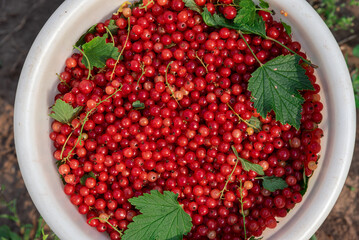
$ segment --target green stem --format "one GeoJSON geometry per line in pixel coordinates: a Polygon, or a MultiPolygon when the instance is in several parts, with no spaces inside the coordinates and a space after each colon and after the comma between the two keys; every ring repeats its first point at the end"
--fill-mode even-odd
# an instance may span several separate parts
{"type": "Polygon", "coordinates": [[[206,71],[207,74],[208,72],[207,65],[204,63],[202,59],[198,56],[197,51],[195,52],[196,56],[196,57],[201,63],[204,67],[206,71]]]}
{"type": "Polygon", "coordinates": [[[240,36],[243,40],[250,51],[256,60],[260,65],[261,67],[263,64],[257,57],[253,51],[248,43],[244,37],[242,32],[239,30],[238,31],[238,32],[240,36]]]}
{"type": "Polygon", "coordinates": [[[60,157],[62,160],[63,153],[65,149],[65,147],[70,137],[72,136],[73,132],[71,132],[67,138],[63,146],[61,152],[60,157]]]}
{"type": "Polygon", "coordinates": [[[103,221],[104,221],[109,225],[117,232],[120,234],[121,237],[123,235],[123,231],[118,230],[118,229],[109,222],[108,219],[101,218],[99,217],[94,217],[90,219],[89,222],[89,224],[92,220],[97,219],[103,221]]]}
{"type": "Polygon", "coordinates": [[[166,68],[165,77],[166,84],[169,89],[170,89],[172,96],[180,107],[181,107],[181,106],[175,96],[170,84],[168,82],[167,76],[169,67],[172,63],[174,61],[170,61],[172,62],[169,62],[166,68]]]}
{"type": "Polygon", "coordinates": [[[261,129],[259,129],[253,125],[249,123],[249,122],[245,120],[241,117],[240,116],[239,114],[235,112],[235,111],[229,103],[227,103],[227,105],[238,118],[239,120],[245,123],[249,126],[253,128],[254,129],[259,130],[261,129]]]}
{"type": "Polygon", "coordinates": [[[239,187],[240,195],[240,200],[241,208],[241,212],[243,219],[243,226],[245,238],[243,239],[247,239],[246,230],[245,222],[245,218],[243,206],[243,191],[242,180],[240,180],[240,189],[239,187]]]}
{"type": "Polygon", "coordinates": [[[256,11],[262,11],[270,13],[272,13],[272,11],[268,9],[258,8],[256,8],[256,11]]]}
{"type": "Polygon", "coordinates": [[[227,186],[229,182],[232,177],[232,174],[233,176],[235,170],[237,166],[239,161],[238,162],[238,158],[235,163],[234,167],[232,171],[228,177],[226,181],[225,185],[221,192],[220,198],[218,199],[222,199],[223,196],[225,191],[226,191],[227,187],[227,186]]]}
{"type": "Polygon", "coordinates": [[[140,76],[137,82],[137,86],[138,86],[140,81],[142,77],[145,73],[144,65],[141,63],[140,62],[141,71],[142,71],[140,76]]]}
{"type": "Polygon", "coordinates": [[[87,79],[91,79],[89,78],[93,75],[91,75],[91,71],[90,68],[91,70],[91,65],[89,60],[85,53],[79,48],[77,46],[73,46],[73,47],[82,53],[86,60],[88,65],[88,75],[87,79]]]}
{"type": "Polygon", "coordinates": [[[113,77],[116,67],[120,60],[120,58],[122,55],[127,44],[129,37],[130,33],[130,29],[131,25],[130,22],[130,18],[128,18],[128,22],[127,35],[125,42],[117,59],[114,66],[113,70],[110,77],[112,81],[113,77]]]}
{"type": "Polygon", "coordinates": [[[266,39],[270,40],[278,44],[284,48],[286,49],[293,54],[298,56],[306,63],[310,66],[314,68],[318,68],[318,66],[312,63],[308,60],[304,58],[294,51],[288,47],[277,40],[267,36],[266,39]]]}
{"type": "Polygon", "coordinates": [[[155,3],[154,2],[153,0],[150,0],[144,7],[142,3],[142,6],[138,7],[141,9],[145,9],[147,12],[147,7],[151,4],[155,3]]]}
{"type": "Polygon", "coordinates": [[[69,84],[64,80],[62,79],[60,75],[56,73],[56,76],[60,79],[60,83],[61,82],[66,85],[66,86],[70,88],[69,84]]]}
{"type": "Polygon", "coordinates": [[[113,44],[114,47],[115,45],[115,43],[114,38],[111,32],[106,25],[105,28],[108,33],[111,37],[113,44]]]}
{"type": "Polygon", "coordinates": [[[122,84],[114,93],[108,96],[108,97],[96,104],[96,106],[86,113],[85,117],[84,117],[80,132],[79,136],[78,137],[76,142],[73,147],[68,154],[68,156],[62,160],[64,160],[64,161],[68,160],[72,153],[75,149],[77,145],[81,140],[84,127],[85,124],[88,120],[88,118],[92,112],[94,112],[98,106],[112,97],[118,92],[122,89],[122,84]]]}

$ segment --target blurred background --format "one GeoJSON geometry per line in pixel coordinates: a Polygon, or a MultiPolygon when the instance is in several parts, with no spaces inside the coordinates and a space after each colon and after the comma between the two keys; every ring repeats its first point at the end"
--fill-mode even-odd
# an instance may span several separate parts
{"type": "MultiPolygon", "coordinates": [[[[20,173],[15,153],[13,127],[13,106],[15,98],[15,93],[22,66],[33,41],[44,24],[50,16],[63,1],[59,0],[24,0],[18,1],[0,0],[0,239],[9,239],[13,240],[24,239],[52,239],[56,238],[39,215],[28,194],[20,173]]],[[[325,21],[337,40],[346,59],[351,74],[358,107],[359,107],[359,0],[308,0],[325,21]]],[[[359,139],[357,130],[357,139],[353,162],[346,183],[336,204],[327,219],[311,239],[328,240],[354,240],[359,239],[359,202],[357,201],[359,192],[359,139]]]]}

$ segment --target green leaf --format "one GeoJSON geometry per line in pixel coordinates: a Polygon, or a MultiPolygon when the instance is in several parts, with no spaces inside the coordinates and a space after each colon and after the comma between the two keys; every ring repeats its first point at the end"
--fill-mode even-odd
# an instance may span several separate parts
{"type": "Polygon", "coordinates": [[[257,238],[253,236],[252,236],[247,240],[260,240],[264,238],[262,237],[257,238]]]}
{"type": "Polygon", "coordinates": [[[302,106],[301,106],[304,101],[303,97],[300,95],[299,90],[314,90],[313,86],[305,74],[305,70],[299,65],[299,59],[297,56],[289,55],[283,56],[283,55],[267,62],[252,73],[252,77],[249,81],[248,85],[248,89],[252,94],[252,100],[257,111],[264,119],[268,113],[273,110],[276,115],[276,120],[281,122],[283,124],[290,124],[299,130],[301,116],[302,106]]]}
{"type": "Polygon", "coordinates": [[[128,225],[128,229],[124,233],[122,240],[130,240],[145,239],[149,240],[166,239],[182,239],[192,228],[191,218],[183,209],[177,200],[178,195],[166,190],[163,194],[156,190],[152,190],[149,195],[146,193],[142,196],[129,199],[129,202],[137,208],[142,214],[135,216],[132,222],[128,225]]]}
{"type": "Polygon", "coordinates": [[[114,19],[111,19],[108,26],[107,27],[110,31],[112,34],[117,34],[118,26],[116,24],[114,19]]]}
{"type": "Polygon", "coordinates": [[[98,24],[96,24],[92,26],[79,38],[80,39],[76,42],[75,46],[78,47],[79,47],[86,43],[85,38],[86,35],[90,33],[94,34],[96,31],[96,26],[98,24]]]}
{"type": "Polygon", "coordinates": [[[64,101],[60,99],[59,98],[51,108],[52,113],[49,114],[50,117],[60,122],[65,124],[69,123],[79,114],[82,109],[82,107],[78,106],[80,107],[73,108],[71,104],[69,104],[64,101]]]}
{"type": "Polygon", "coordinates": [[[233,23],[228,20],[223,16],[216,13],[214,15],[213,13],[213,18],[215,22],[217,25],[217,26],[230,28],[233,29],[238,29],[238,26],[237,26],[233,23]]]}
{"type": "Polygon", "coordinates": [[[268,9],[269,8],[269,4],[265,1],[264,0],[260,0],[260,4],[259,2],[260,7],[264,9],[268,9]]]}
{"type": "Polygon", "coordinates": [[[89,42],[84,44],[82,47],[85,57],[83,57],[82,62],[90,71],[94,68],[92,67],[102,68],[106,66],[106,60],[110,58],[117,59],[120,53],[118,52],[118,48],[114,47],[112,43],[106,43],[107,35],[108,34],[105,34],[101,37],[96,37],[89,42]],[[89,61],[89,64],[86,59],[86,58],[86,56],[89,61]]]}
{"type": "Polygon", "coordinates": [[[291,26],[287,24],[281,20],[281,22],[283,26],[286,33],[290,36],[292,32],[291,26]]]}
{"type": "Polygon", "coordinates": [[[202,16],[203,20],[205,23],[207,25],[211,27],[218,27],[218,26],[212,15],[208,10],[207,8],[204,8],[203,13],[202,11],[202,16]]]}
{"type": "Polygon", "coordinates": [[[47,234],[45,234],[44,229],[43,227],[41,232],[42,234],[42,240],[48,240],[46,239],[50,236],[47,234]]]}
{"type": "Polygon", "coordinates": [[[260,120],[259,119],[259,118],[252,116],[248,121],[249,124],[253,126],[254,126],[254,130],[257,132],[259,132],[261,130],[261,126],[262,124],[260,120]]]}
{"type": "Polygon", "coordinates": [[[135,109],[144,109],[145,108],[145,104],[140,102],[138,99],[137,101],[136,101],[132,103],[132,107],[135,109]]]}
{"type": "Polygon", "coordinates": [[[256,6],[252,0],[243,0],[239,2],[240,9],[237,13],[237,14],[233,21],[234,21],[235,24],[240,25],[253,25],[254,22],[256,17],[256,6]]]}
{"type": "Polygon", "coordinates": [[[359,45],[356,45],[353,49],[353,54],[354,56],[359,58],[359,45]]]}
{"type": "Polygon", "coordinates": [[[194,0],[183,0],[183,1],[185,4],[185,6],[192,10],[197,12],[200,13],[202,12],[202,9],[196,4],[194,0]]]}
{"type": "Polygon", "coordinates": [[[300,184],[301,188],[300,193],[303,197],[306,192],[308,188],[308,183],[311,176],[307,177],[309,176],[306,176],[304,169],[303,172],[303,179],[300,184]]]}
{"type": "Polygon", "coordinates": [[[37,226],[35,234],[34,239],[40,239],[41,235],[41,231],[43,228],[44,222],[42,217],[40,216],[37,221],[37,226]]]}
{"type": "Polygon", "coordinates": [[[8,206],[9,211],[15,215],[16,215],[16,199],[15,199],[11,200],[11,201],[7,203],[7,208],[8,206]]]}
{"type": "Polygon", "coordinates": [[[242,166],[243,169],[248,172],[249,171],[251,170],[255,172],[260,175],[264,175],[264,172],[262,167],[258,164],[253,163],[245,159],[241,158],[239,158],[241,162],[242,166]]]}
{"type": "Polygon", "coordinates": [[[0,219],[5,219],[10,220],[16,222],[17,222],[18,219],[14,216],[13,215],[5,214],[0,214],[0,219]]]}
{"type": "Polygon", "coordinates": [[[271,192],[273,192],[280,189],[281,190],[287,187],[288,187],[288,185],[285,180],[279,177],[271,176],[263,176],[265,177],[261,177],[257,178],[260,179],[264,180],[262,182],[263,187],[271,192]]]}
{"type": "Polygon", "coordinates": [[[357,71],[352,77],[352,82],[354,93],[355,100],[356,106],[356,108],[359,108],[359,76],[358,69],[357,71]]]}
{"type": "Polygon", "coordinates": [[[266,37],[266,33],[265,24],[262,18],[258,15],[256,15],[254,22],[251,24],[240,24],[237,29],[238,29],[244,32],[245,33],[251,34],[255,34],[260,36],[264,38],[266,37]]]}
{"type": "Polygon", "coordinates": [[[33,228],[33,225],[31,224],[24,224],[26,225],[22,225],[21,227],[24,231],[23,238],[23,240],[28,240],[30,239],[30,235],[33,228]]]}
{"type": "Polygon", "coordinates": [[[85,185],[86,180],[91,177],[95,179],[96,179],[96,178],[95,174],[91,171],[92,172],[88,172],[88,173],[83,175],[80,180],[81,185],[85,185]]]}
{"type": "Polygon", "coordinates": [[[263,167],[258,164],[253,163],[247,160],[240,157],[237,151],[233,145],[232,148],[232,149],[234,153],[237,158],[241,163],[243,170],[247,171],[247,172],[251,170],[255,172],[260,175],[264,175],[263,167]]]}
{"type": "Polygon", "coordinates": [[[11,231],[11,230],[7,225],[4,225],[0,226],[0,239],[13,240],[22,240],[20,236],[16,233],[11,231]]]}
{"type": "Polygon", "coordinates": [[[63,184],[66,185],[66,182],[63,176],[61,175],[59,175],[60,178],[63,184]]]}

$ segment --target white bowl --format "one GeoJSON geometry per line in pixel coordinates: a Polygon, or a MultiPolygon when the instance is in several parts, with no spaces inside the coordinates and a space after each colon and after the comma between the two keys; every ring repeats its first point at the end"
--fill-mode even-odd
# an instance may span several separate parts
{"type": "MultiPolygon", "coordinates": [[[[101,234],[87,225],[84,217],[80,215],[63,192],[63,185],[59,177],[52,154],[53,148],[49,136],[50,129],[49,108],[53,103],[53,99],[57,91],[56,87],[58,80],[55,74],[61,72],[64,66],[64,60],[72,54],[73,45],[82,34],[92,25],[110,16],[124,0],[113,0],[109,1],[67,0],[58,8],[45,25],[34,42],[23,68],[17,90],[15,108],[15,140],[18,159],[20,167],[25,183],[34,203],[42,216],[54,232],[62,239],[70,240],[107,239],[106,234],[101,234]]],[[[270,0],[271,7],[276,11],[276,19],[280,17],[292,26],[295,39],[299,40],[313,62],[320,66],[317,72],[322,89],[321,94],[324,105],[324,120],[321,124],[325,135],[322,142],[322,151],[319,166],[309,183],[309,189],[302,202],[281,221],[276,229],[264,233],[265,239],[277,240],[298,239],[308,239],[319,227],[325,219],[334,205],[346,179],[353,153],[356,125],[353,91],[349,74],[343,56],[332,34],[318,15],[305,0],[270,0]],[[284,10],[288,13],[288,17],[281,17],[280,10],[284,10]]]]}

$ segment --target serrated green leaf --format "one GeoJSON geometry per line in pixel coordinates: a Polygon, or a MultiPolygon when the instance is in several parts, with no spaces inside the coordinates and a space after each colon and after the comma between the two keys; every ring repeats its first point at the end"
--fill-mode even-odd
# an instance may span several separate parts
{"type": "Polygon", "coordinates": [[[253,163],[243,158],[239,157],[239,155],[235,147],[233,146],[232,145],[232,149],[234,153],[237,158],[241,163],[243,170],[247,171],[247,172],[251,170],[255,172],[260,175],[264,175],[263,167],[258,164],[253,163]]]}
{"type": "Polygon", "coordinates": [[[217,26],[230,28],[231,29],[238,29],[238,26],[237,26],[233,23],[228,20],[223,16],[216,13],[214,15],[213,13],[213,18],[215,22],[217,25],[217,26]]]}
{"type": "Polygon", "coordinates": [[[135,109],[144,109],[145,108],[145,104],[140,102],[138,99],[137,101],[136,101],[132,103],[132,107],[135,109]]]}
{"type": "Polygon", "coordinates": [[[79,114],[82,109],[82,107],[78,106],[80,107],[73,108],[71,104],[69,104],[64,101],[60,99],[59,98],[51,108],[52,113],[49,114],[49,116],[58,121],[65,124],[69,123],[79,114]]]}
{"type": "Polygon", "coordinates": [[[233,21],[237,25],[253,25],[256,17],[256,6],[252,0],[241,0],[239,3],[240,8],[236,16],[233,21]]]}
{"type": "Polygon", "coordinates": [[[203,12],[202,11],[202,9],[196,4],[194,0],[183,0],[183,3],[184,1],[186,7],[190,9],[199,13],[203,12]]]}
{"type": "Polygon", "coordinates": [[[190,231],[192,227],[191,218],[183,209],[177,200],[177,194],[165,190],[163,194],[156,190],[152,190],[149,195],[146,193],[142,196],[129,199],[129,202],[137,208],[142,214],[135,216],[122,237],[121,240],[130,240],[145,239],[149,240],[166,239],[182,239],[184,235],[190,231]]]}
{"type": "Polygon", "coordinates": [[[264,119],[268,113],[273,110],[276,115],[276,120],[281,122],[283,124],[289,124],[299,130],[301,116],[302,106],[301,106],[304,101],[303,97],[300,95],[299,90],[314,90],[313,86],[305,74],[305,70],[299,65],[299,60],[298,56],[288,55],[286,56],[280,56],[264,64],[254,72],[253,72],[248,84],[248,89],[252,94],[252,100],[257,111],[264,119]]]}
{"type": "Polygon", "coordinates": [[[96,31],[96,25],[98,24],[96,24],[92,26],[79,38],[80,39],[76,42],[75,46],[78,47],[79,47],[86,43],[85,38],[85,36],[89,33],[90,33],[94,34],[96,31]]]}
{"type": "Polygon", "coordinates": [[[279,177],[271,176],[263,176],[265,177],[261,177],[257,178],[260,179],[264,180],[262,182],[263,187],[271,192],[273,192],[277,190],[281,190],[287,187],[288,187],[288,185],[285,180],[279,177]]]}
{"type": "Polygon", "coordinates": [[[255,19],[253,23],[254,24],[241,24],[237,26],[237,30],[238,29],[245,33],[250,34],[255,34],[260,36],[264,38],[266,37],[266,33],[265,24],[262,18],[258,15],[256,15],[255,19]]]}
{"type": "Polygon", "coordinates": [[[112,34],[117,34],[118,26],[116,24],[114,19],[111,19],[108,26],[107,27],[112,34]]]}
{"type": "Polygon", "coordinates": [[[95,174],[91,171],[92,172],[88,172],[88,173],[83,175],[80,180],[81,185],[85,185],[87,179],[91,177],[95,179],[96,179],[96,178],[95,174]]]}
{"type": "Polygon", "coordinates": [[[269,4],[265,1],[264,0],[260,0],[260,4],[259,2],[260,7],[264,9],[268,9],[269,8],[269,4]]]}
{"type": "Polygon", "coordinates": [[[356,45],[353,49],[353,54],[354,56],[359,58],[359,45],[356,45]]]}
{"type": "Polygon", "coordinates": [[[202,17],[205,24],[211,27],[218,27],[218,26],[212,15],[208,10],[209,9],[205,8],[204,9],[202,13],[202,17]]]}
{"type": "Polygon", "coordinates": [[[292,34],[292,30],[290,25],[287,24],[281,20],[281,22],[283,26],[286,33],[290,36],[292,34]]]}
{"type": "Polygon", "coordinates": [[[264,175],[264,172],[262,167],[258,164],[253,163],[245,159],[241,158],[239,158],[241,162],[242,166],[242,167],[245,171],[249,171],[251,170],[255,172],[260,175],[264,175]]]}
{"type": "Polygon", "coordinates": [[[120,53],[118,52],[118,48],[114,47],[112,43],[106,43],[106,40],[108,35],[106,34],[105,34],[101,37],[96,37],[89,42],[82,45],[83,52],[86,57],[83,57],[82,62],[86,67],[92,71],[93,67],[102,68],[106,66],[106,60],[110,58],[117,59],[120,53]],[[88,64],[87,60],[88,58],[89,62],[88,64]]]}

